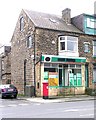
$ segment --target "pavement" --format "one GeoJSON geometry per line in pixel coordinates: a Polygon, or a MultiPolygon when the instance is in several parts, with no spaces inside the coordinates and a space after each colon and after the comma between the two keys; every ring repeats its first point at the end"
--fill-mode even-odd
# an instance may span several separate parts
{"type": "Polygon", "coordinates": [[[96,97],[92,96],[84,95],[75,95],[77,96],[73,96],[61,97],[62,96],[55,97],[51,97],[48,99],[44,99],[41,97],[18,97],[18,99],[21,99],[26,100],[31,102],[40,103],[54,103],[58,102],[56,103],[65,102],[71,102],[82,101],[95,100],[96,100],[96,97]]]}

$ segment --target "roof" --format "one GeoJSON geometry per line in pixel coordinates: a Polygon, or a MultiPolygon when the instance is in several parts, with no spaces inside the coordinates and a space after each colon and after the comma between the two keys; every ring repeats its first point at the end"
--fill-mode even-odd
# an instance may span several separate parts
{"type": "Polygon", "coordinates": [[[95,20],[96,18],[96,16],[94,15],[87,14],[83,13],[84,16],[89,16],[94,18],[95,20]]]}
{"type": "Polygon", "coordinates": [[[34,23],[35,27],[44,28],[49,29],[62,31],[73,32],[78,33],[82,33],[82,31],[81,31],[73,25],[71,24],[66,24],[66,23],[62,18],[62,17],[57,15],[49,14],[38,12],[33,11],[29,10],[24,10],[24,11],[32,21],[34,23]]]}
{"type": "Polygon", "coordinates": [[[79,16],[86,16],[91,17],[95,19],[96,19],[96,15],[95,14],[91,15],[89,14],[83,13],[79,15],[73,17],[73,18],[71,19],[76,18],[79,16]]]}

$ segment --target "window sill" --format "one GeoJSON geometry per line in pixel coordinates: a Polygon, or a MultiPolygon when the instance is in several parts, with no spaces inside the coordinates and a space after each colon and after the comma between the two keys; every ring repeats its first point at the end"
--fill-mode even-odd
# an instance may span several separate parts
{"type": "Polygon", "coordinates": [[[59,50],[59,52],[67,52],[74,53],[78,53],[78,51],[74,51],[68,50],[59,50]]]}

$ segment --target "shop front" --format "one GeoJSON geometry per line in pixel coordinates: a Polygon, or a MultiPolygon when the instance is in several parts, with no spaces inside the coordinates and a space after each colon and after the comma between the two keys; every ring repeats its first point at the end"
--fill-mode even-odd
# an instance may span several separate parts
{"type": "MultiPolygon", "coordinates": [[[[41,79],[41,83],[44,83],[44,81],[47,81],[48,85],[48,96],[67,95],[70,94],[76,95],[74,94],[83,94],[85,91],[85,65],[86,59],[82,57],[83,58],[79,57],[78,58],[72,57],[67,57],[69,58],[62,56],[46,55],[42,55],[41,66],[41,75],[42,73],[41,79]]],[[[44,92],[43,85],[42,88],[41,92],[43,93],[44,92]]]]}

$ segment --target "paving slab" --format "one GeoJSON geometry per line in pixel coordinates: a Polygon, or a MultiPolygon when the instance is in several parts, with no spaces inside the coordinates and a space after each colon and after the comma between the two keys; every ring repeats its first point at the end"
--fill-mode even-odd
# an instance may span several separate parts
{"type": "Polygon", "coordinates": [[[54,98],[44,99],[41,97],[28,97],[30,98],[26,97],[22,98],[18,98],[18,99],[22,99],[33,102],[44,103],[50,103],[63,102],[72,102],[81,101],[92,100],[96,100],[96,97],[92,96],[76,96],[74,97],[59,97],[61,98],[57,97],[59,98],[54,98]]]}

